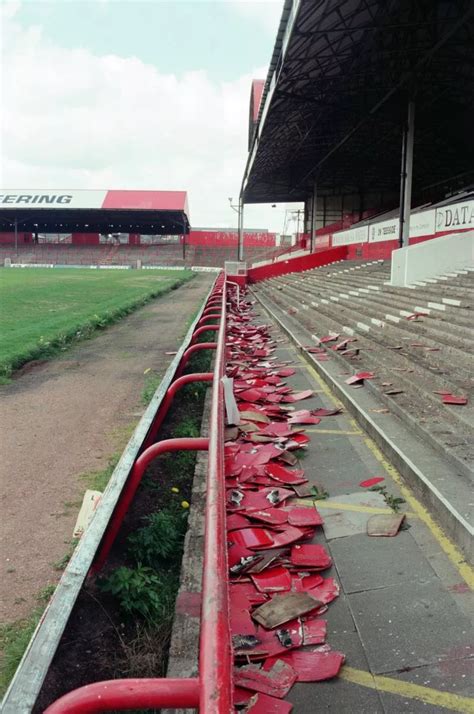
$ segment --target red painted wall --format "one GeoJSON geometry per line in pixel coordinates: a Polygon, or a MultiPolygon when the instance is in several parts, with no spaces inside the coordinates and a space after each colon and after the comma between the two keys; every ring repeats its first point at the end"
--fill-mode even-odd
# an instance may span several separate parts
{"type": "MultiPolygon", "coordinates": [[[[192,230],[186,237],[186,245],[217,247],[230,247],[237,246],[238,238],[237,232],[213,231],[204,231],[192,230]]],[[[276,236],[274,233],[260,232],[244,232],[244,247],[274,247],[276,243],[276,236]]]]}
{"type": "Polygon", "coordinates": [[[99,237],[99,233],[72,233],[71,240],[72,245],[99,245],[100,242],[99,237]]]}
{"type": "MultiPolygon", "coordinates": [[[[15,244],[15,236],[14,232],[0,232],[0,244],[15,244]]],[[[31,233],[18,232],[17,236],[18,244],[22,244],[26,243],[31,242],[31,233]]]]}
{"type": "Polygon", "coordinates": [[[278,262],[267,265],[249,269],[248,272],[248,281],[252,283],[290,273],[299,272],[326,265],[339,260],[343,260],[347,258],[347,246],[342,246],[323,251],[278,262]]]}

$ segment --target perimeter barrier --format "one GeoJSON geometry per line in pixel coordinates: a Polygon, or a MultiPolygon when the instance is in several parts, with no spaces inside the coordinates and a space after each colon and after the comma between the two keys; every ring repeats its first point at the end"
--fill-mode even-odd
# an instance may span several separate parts
{"type": "Polygon", "coordinates": [[[102,502],[63,575],[42,619],[35,632],[4,699],[3,714],[28,714],[33,708],[85,578],[99,571],[105,562],[148,464],[161,454],[179,450],[208,450],[208,464],[206,490],[204,556],[198,677],[174,679],[163,678],[121,679],[92,683],[71,691],[54,702],[45,710],[45,714],[65,714],[147,708],[195,708],[205,714],[227,714],[232,711],[232,653],[229,616],[227,556],[225,530],[224,428],[224,397],[222,381],[225,371],[226,305],[226,280],[222,272],[217,278],[204,304],[123,454],[102,497],[102,502]],[[197,381],[212,382],[212,397],[209,430],[209,438],[179,438],[153,442],[177,392],[186,384],[197,381]],[[181,375],[191,355],[201,349],[215,349],[214,372],[181,375]],[[217,333],[216,342],[197,342],[198,337],[210,330],[217,333]]]}

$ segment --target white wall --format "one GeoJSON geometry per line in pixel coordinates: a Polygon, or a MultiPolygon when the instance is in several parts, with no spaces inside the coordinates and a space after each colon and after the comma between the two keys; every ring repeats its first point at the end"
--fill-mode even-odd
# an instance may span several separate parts
{"type": "Polygon", "coordinates": [[[406,286],[418,281],[422,281],[427,278],[434,278],[447,272],[451,272],[468,267],[474,266],[474,231],[468,231],[461,233],[444,236],[392,251],[391,284],[395,286],[406,286]]]}

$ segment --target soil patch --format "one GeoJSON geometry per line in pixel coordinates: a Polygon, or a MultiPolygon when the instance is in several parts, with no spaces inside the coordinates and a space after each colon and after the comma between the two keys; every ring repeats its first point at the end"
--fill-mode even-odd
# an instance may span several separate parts
{"type": "Polygon", "coordinates": [[[123,448],[127,435],[144,409],[140,399],[147,369],[163,375],[172,357],[164,352],[176,350],[182,340],[189,321],[209,290],[213,276],[201,274],[177,290],[154,301],[98,336],[67,351],[65,358],[46,363],[0,389],[1,410],[0,423],[2,462],[0,475],[2,492],[0,537],[2,544],[0,586],[0,620],[6,622],[24,617],[36,606],[35,592],[58,580],[59,574],[52,567],[67,551],[85,484],[78,475],[104,468],[113,452],[123,448]]]}

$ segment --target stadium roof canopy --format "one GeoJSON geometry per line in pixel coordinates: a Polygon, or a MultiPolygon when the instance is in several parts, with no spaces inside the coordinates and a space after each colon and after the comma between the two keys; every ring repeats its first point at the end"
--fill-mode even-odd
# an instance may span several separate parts
{"type": "Polygon", "coordinates": [[[190,228],[187,195],[184,191],[98,190],[44,190],[17,189],[0,191],[0,230],[10,229],[15,223],[22,231],[61,232],[97,232],[101,233],[128,232],[147,234],[188,234],[190,228]]]}
{"type": "MultiPolygon", "coordinates": [[[[458,188],[472,182],[474,169],[473,112],[474,90],[474,37],[472,0],[286,0],[256,121],[250,130],[251,144],[242,187],[242,198],[245,203],[305,200],[317,182],[318,195],[327,195],[398,190],[400,179],[402,127],[406,124],[408,100],[415,103],[415,137],[413,171],[413,195],[430,198],[435,188],[458,188]]],[[[256,97],[255,84],[252,89],[252,114],[256,97]]]]}

